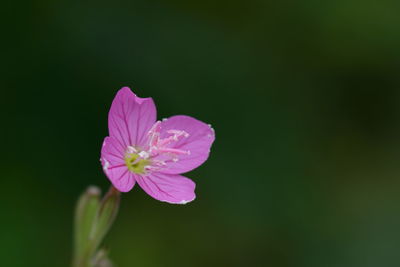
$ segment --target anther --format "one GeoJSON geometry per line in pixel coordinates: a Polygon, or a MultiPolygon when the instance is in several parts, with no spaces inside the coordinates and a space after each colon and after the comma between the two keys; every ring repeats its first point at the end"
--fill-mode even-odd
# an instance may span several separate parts
{"type": "Polygon", "coordinates": [[[180,150],[182,149],[166,148],[159,148],[158,150],[161,152],[170,153],[180,155],[185,154],[190,155],[190,151],[180,150]]]}
{"type": "Polygon", "coordinates": [[[139,152],[138,154],[141,158],[146,159],[150,157],[148,156],[150,156],[148,152],[144,151],[139,152]]]}
{"type": "Polygon", "coordinates": [[[128,153],[135,153],[138,151],[132,146],[128,146],[128,153]]]}
{"type": "Polygon", "coordinates": [[[161,129],[160,123],[162,122],[158,121],[152,126],[152,127],[149,131],[148,133],[151,134],[157,132],[159,132],[161,129]]]}

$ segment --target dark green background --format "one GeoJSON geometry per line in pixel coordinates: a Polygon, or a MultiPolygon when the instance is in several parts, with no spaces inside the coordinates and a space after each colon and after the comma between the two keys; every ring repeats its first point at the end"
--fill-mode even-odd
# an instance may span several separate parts
{"type": "Polygon", "coordinates": [[[181,114],[190,115],[213,125],[217,136],[210,158],[203,166],[188,174],[197,184],[197,200],[182,207],[154,201],[137,186],[123,197],[120,214],[105,242],[117,266],[166,267],[194,266],[383,267],[400,266],[400,5],[398,1],[313,0],[297,1],[128,1],[124,3],[108,1],[46,1],[4,2],[1,19],[1,123],[0,266],[68,266],[70,262],[73,208],[78,195],[90,184],[99,185],[105,191],[110,184],[100,169],[99,154],[103,138],[107,135],[107,114],[112,100],[119,87],[129,86],[141,97],[154,97],[160,118],[181,114]]]}

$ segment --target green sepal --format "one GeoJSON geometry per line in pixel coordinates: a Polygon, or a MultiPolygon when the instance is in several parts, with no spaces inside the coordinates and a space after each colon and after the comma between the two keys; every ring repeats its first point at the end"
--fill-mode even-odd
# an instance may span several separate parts
{"type": "Polygon", "coordinates": [[[113,266],[103,264],[111,264],[104,250],[98,250],[99,246],[113,223],[118,212],[120,200],[120,193],[112,185],[110,189],[100,202],[100,191],[97,187],[91,186],[81,196],[78,201],[75,215],[74,254],[73,267],[80,267],[113,266]]]}
{"type": "Polygon", "coordinates": [[[91,248],[93,254],[97,250],[106,234],[110,228],[114,221],[118,212],[120,201],[120,192],[113,187],[112,186],[104,197],[102,201],[94,224],[92,230],[90,234],[91,248]]]}
{"type": "Polygon", "coordinates": [[[92,231],[93,226],[96,220],[98,215],[98,211],[100,207],[100,198],[101,192],[99,188],[94,186],[90,186],[80,197],[77,204],[75,212],[74,231],[75,232],[74,237],[74,255],[74,266],[82,266],[81,261],[88,257],[87,252],[90,246],[90,238],[92,231]]]}

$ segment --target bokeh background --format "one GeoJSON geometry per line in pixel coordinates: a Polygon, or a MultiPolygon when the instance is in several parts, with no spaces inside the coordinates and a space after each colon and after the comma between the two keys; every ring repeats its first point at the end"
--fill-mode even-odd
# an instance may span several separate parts
{"type": "Polygon", "coordinates": [[[181,1],[50,1],[6,1],[2,9],[1,90],[0,100],[1,118],[0,207],[1,213],[0,266],[70,266],[73,210],[78,195],[90,184],[99,185],[105,192],[109,184],[99,164],[100,147],[107,132],[107,113],[116,91],[123,86],[129,86],[141,97],[154,97],[160,118],[178,114],[190,115],[213,125],[217,136],[210,159],[201,167],[187,175],[197,183],[197,198],[193,203],[182,206],[169,205],[152,199],[138,187],[123,196],[120,213],[105,243],[116,266],[174,267],[189,266],[353,267],[400,267],[400,1],[366,1],[346,0],[324,1],[309,0],[301,1],[181,1]]]}

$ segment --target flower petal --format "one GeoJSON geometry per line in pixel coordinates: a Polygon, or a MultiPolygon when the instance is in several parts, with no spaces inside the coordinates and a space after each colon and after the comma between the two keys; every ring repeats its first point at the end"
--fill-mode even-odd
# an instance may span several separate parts
{"type": "Polygon", "coordinates": [[[133,187],[135,183],[135,180],[133,175],[128,169],[125,163],[124,158],[124,150],[121,144],[115,139],[111,137],[106,137],[103,143],[101,154],[101,161],[103,168],[104,172],[109,179],[112,183],[119,191],[124,192],[130,191],[133,187]]]}
{"type": "Polygon", "coordinates": [[[134,186],[135,184],[135,179],[133,173],[130,172],[126,166],[122,166],[124,167],[118,167],[112,168],[111,166],[108,170],[104,170],[107,176],[115,188],[122,192],[127,192],[131,190],[134,186]]]}
{"type": "Polygon", "coordinates": [[[128,87],[124,87],[119,90],[113,101],[109,114],[108,119],[109,135],[117,140],[126,148],[129,146],[143,146],[147,137],[147,133],[155,122],[156,118],[156,108],[152,99],[153,98],[138,98],[128,87]]]}
{"type": "Polygon", "coordinates": [[[165,168],[160,169],[160,172],[172,174],[178,174],[190,171],[201,165],[208,158],[211,146],[215,139],[214,130],[208,125],[198,120],[188,116],[178,115],[170,118],[161,122],[161,138],[165,138],[169,135],[166,131],[171,130],[182,130],[188,133],[190,135],[185,138],[180,138],[180,140],[172,144],[171,148],[179,149],[191,152],[187,155],[179,155],[179,160],[176,162],[169,162],[165,168]]]}
{"type": "Polygon", "coordinates": [[[144,191],[152,197],[158,200],[174,204],[185,204],[194,200],[196,196],[194,192],[195,187],[195,183],[191,180],[183,176],[179,175],[173,175],[156,172],[151,174],[147,176],[141,176],[137,175],[136,179],[138,183],[144,191]]]}
{"type": "Polygon", "coordinates": [[[104,140],[101,151],[101,157],[102,161],[104,159],[108,161],[110,165],[114,166],[118,165],[125,164],[124,157],[125,150],[124,148],[115,138],[111,137],[106,137],[104,140]]]}

